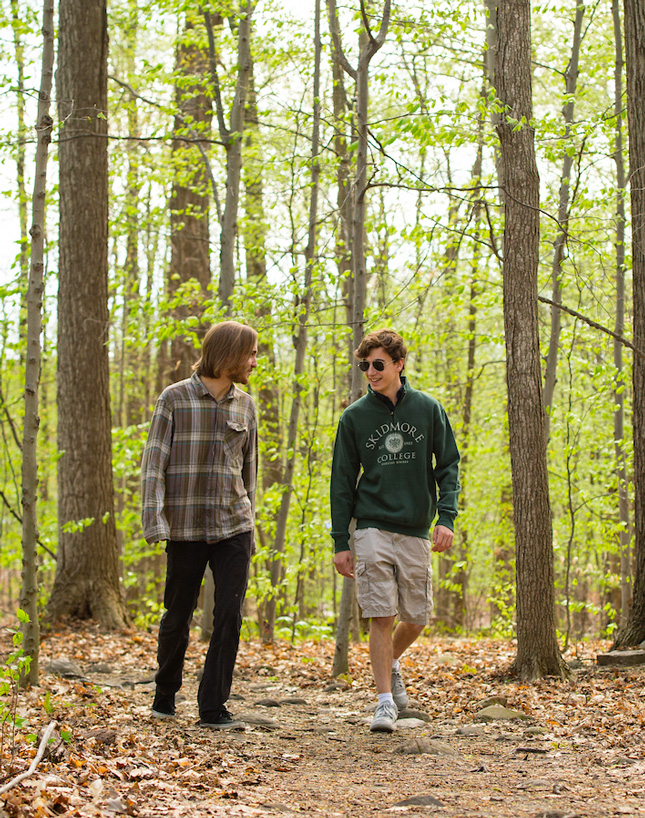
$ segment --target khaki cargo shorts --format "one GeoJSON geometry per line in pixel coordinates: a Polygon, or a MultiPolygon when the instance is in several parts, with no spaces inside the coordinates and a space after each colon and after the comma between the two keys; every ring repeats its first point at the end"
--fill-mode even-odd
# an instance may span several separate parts
{"type": "Polygon", "coordinates": [[[374,528],[356,529],[354,534],[355,576],[359,604],[365,618],[398,616],[402,622],[419,625],[426,625],[433,610],[432,591],[431,545],[428,539],[403,535],[374,528]]]}

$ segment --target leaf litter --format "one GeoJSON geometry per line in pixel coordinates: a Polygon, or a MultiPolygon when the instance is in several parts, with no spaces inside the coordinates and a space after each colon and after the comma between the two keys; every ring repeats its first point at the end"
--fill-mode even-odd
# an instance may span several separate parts
{"type": "Polygon", "coordinates": [[[393,734],[370,734],[368,727],[374,702],[367,644],[353,645],[350,656],[351,679],[336,685],[331,678],[334,642],[278,643],[267,648],[254,641],[241,643],[229,709],[249,722],[245,732],[212,732],[197,727],[196,690],[206,648],[196,637],[189,646],[176,720],[156,720],[150,715],[156,652],[156,634],[136,631],[106,632],[91,623],[70,622],[44,634],[40,656],[41,686],[20,693],[18,712],[23,721],[10,745],[3,748],[1,784],[30,768],[39,739],[53,719],[59,723],[48,752],[32,776],[0,797],[0,815],[22,818],[120,816],[158,817],[315,815],[360,818],[406,814],[548,818],[645,815],[645,669],[638,667],[616,669],[596,666],[594,657],[608,647],[604,642],[581,642],[567,658],[576,662],[571,681],[545,680],[528,685],[503,676],[514,656],[514,644],[502,640],[423,638],[401,660],[412,708],[393,734]],[[59,660],[75,663],[82,675],[69,679],[54,671],[59,660]],[[477,713],[492,702],[500,711],[500,720],[477,721],[477,713]],[[523,714],[523,719],[501,715],[503,710],[523,714]]]}

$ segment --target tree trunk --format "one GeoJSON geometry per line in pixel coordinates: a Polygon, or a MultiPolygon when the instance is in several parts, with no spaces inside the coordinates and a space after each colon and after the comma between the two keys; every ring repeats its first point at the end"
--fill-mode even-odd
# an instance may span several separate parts
{"type": "Polygon", "coordinates": [[[39,678],[39,650],[40,634],[38,604],[38,572],[37,555],[38,523],[37,519],[38,473],[37,441],[39,422],[39,390],[41,359],[42,299],[44,288],[44,263],[45,211],[48,155],[53,123],[50,113],[51,94],[54,64],[54,0],[45,0],[43,11],[43,37],[44,41],[36,132],[37,142],[34,191],[32,203],[31,251],[31,273],[29,278],[27,296],[27,344],[25,374],[24,415],[22,454],[22,496],[23,514],[22,547],[23,552],[20,608],[29,616],[29,621],[23,624],[23,649],[31,661],[25,680],[29,685],[37,685],[39,678]]]}
{"type": "Polygon", "coordinates": [[[242,166],[242,151],[245,109],[251,70],[251,23],[253,8],[252,0],[241,0],[238,24],[237,78],[235,96],[231,107],[230,126],[226,124],[218,77],[213,28],[209,24],[210,58],[210,72],[214,87],[217,116],[220,136],[226,151],[226,188],[225,203],[221,224],[220,253],[220,276],[218,290],[218,295],[222,303],[230,311],[235,282],[235,261],[234,256],[237,227],[239,191],[242,166]]]}
{"type": "Polygon", "coordinates": [[[95,619],[107,627],[121,627],[127,619],[119,577],[119,557],[116,537],[111,460],[111,431],[108,347],[108,271],[107,246],[108,212],[107,111],[107,64],[108,48],[106,0],[59,0],[59,24],[58,95],[60,110],[60,201],[58,331],[58,356],[59,540],[56,576],[48,607],[49,617],[53,619],[66,615],[95,619]]]}
{"type": "MultiPolygon", "coordinates": [[[[29,269],[27,224],[28,214],[28,200],[25,179],[26,147],[26,118],[25,103],[26,97],[24,77],[25,73],[25,52],[23,40],[24,23],[21,18],[21,11],[18,0],[11,0],[11,22],[13,31],[16,65],[16,103],[18,118],[16,156],[18,212],[20,231],[20,249],[19,253],[20,289],[21,293],[25,293],[28,287],[29,269]]],[[[26,302],[21,300],[19,327],[21,357],[27,331],[26,302]]]]}
{"type": "Polygon", "coordinates": [[[498,128],[505,179],[505,214],[503,284],[504,316],[507,358],[508,409],[516,546],[517,612],[517,655],[514,668],[521,678],[530,680],[549,675],[566,676],[566,669],[560,654],[555,634],[553,546],[547,476],[544,411],[542,402],[537,303],[537,273],[539,253],[539,181],[534,148],[534,131],[530,124],[532,113],[530,16],[530,0],[505,0],[498,8],[499,39],[496,84],[499,98],[505,107],[498,128]]]}
{"type": "MultiPolygon", "coordinates": [[[[461,455],[460,467],[461,483],[460,502],[462,513],[466,509],[468,502],[468,469],[470,461],[469,445],[470,441],[475,373],[477,314],[476,300],[479,290],[478,284],[480,259],[481,255],[479,237],[481,230],[481,213],[482,207],[479,195],[473,206],[472,220],[476,238],[473,249],[468,314],[468,342],[466,382],[463,397],[462,430],[460,445],[461,455]]],[[[459,588],[459,593],[454,595],[455,625],[463,630],[469,628],[468,618],[469,546],[469,532],[467,526],[461,525],[457,547],[457,560],[458,566],[454,574],[454,582],[459,588]]],[[[483,129],[481,129],[477,156],[473,169],[473,183],[478,184],[481,180],[483,152],[483,129]]]]}
{"type": "MultiPolygon", "coordinates": [[[[645,8],[640,0],[624,0],[627,93],[632,231],[632,253],[634,344],[639,350],[645,350],[645,246],[642,241],[645,230],[645,8]]],[[[634,468],[634,577],[632,603],[626,623],[619,630],[614,644],[619,647],[640,644],[645,638],[645,356],[636,353],[633,358],[633,426],[634,468]]]]}
{"type": "Polygon", "coordinates": [[[562,289],[562,266],[568,233],[569,199],[571,172],[574,164],[569,142],[575,109],[574,96],[577,88],[578,70],[585,6],[580,1],[576,9],[571,57],[565,75],[565,92],[568,98],[563,110],[565,124],[563,164],[559,191],[558,230],[554,246],[552,265],[552,300],[555,304],[551,308],[551,327],[544,379],[545,432],[547,445],[550,433],[550,420],[557,377],[557,366],[561,325],[561,312],[560,308],[562,289]]]}
{"type": "MultiPolygon", "coordinates": [[[[177,48],[176,69],[180,78],[176,88],[177,114],[175,118],[172,148],[175,170],[170,205],[171,254],[168,282],[168,290],[171,298],[190,281],[198,283],[194,290],[184,289],[182,297],[172,307],[172,317],[180,320],[192,315],[201,316],[210,281],[209,234],[209,200],[207,186],[207,169],[199,147],[185,145],[182,138],[188,131],[193,138],[201,136],[207,139],[210,133],[212,114],[212,102],[205,92],[203,78],[208,74],[208,53],[196,41],[196,25],[189,16],[183,34],[177,48]]],[[[174,382],[190,377],[192,366],[198,355],[193,338],[187,334],[173,337],[170,346],[170,359],[166,378],[174,382]]],[[[197,329],[202,339],[207,327],[197,329]]]]}
{"type": "Polygon", "coordinates": [[[294,366],[293,395],[287,434],[287,458],[283,476],[281,500],[276,521],[276,532],[269,565],[271,585],[270,594],[264,607],[264,619],[261,625],[261,637],[264,644],[274,642],[274,632],[278,589],[282,579],[283,561],[282,557],[285,547],[287,523],[293,487],[293,481],[298,453],[296,449],[299,417],[302,403],[303,379],[308,338],[307,331],[312,295],[313,272],[317,256],[317,236],[318,202],[320,168],[319,157],[320,133],[320,72],[321,50],[320,23],[320,0],[316,0],[315,7],[313,113],[311,159],[311,191],[309,209],[308,242],[305,252],[305,272],[302,293],[296,300],[295,309],[296,329],[293,336],[296,357],[294,366]]]}
{"type": "MultiPolygon", "coordinates": [[[[623,130],[623,72],[624,68],[621,19],[619,0],[612,0],[615,46],[615,100],[614,105],[615,127],[615,145],[614,158],[616,166],[616,184],[617,188],[616,203],[616,314],[614,330],[617,336],[624,335],[625,317],[625,246],[626,216],[625,212],[626,178],[624,159],[623,130]]],[[[623,362],[623,345],[615,338],[614,343],[614,363],[616,371],[616,387],[614,391],[614,438],[618,487],[620,532],[619,537],[620,551],[621,599],[620,622],[626,622],[631,594],[631,558],[630,554],[631,534],[628,482],[624,444],[624,424],[625,382],[623,362]]]]}

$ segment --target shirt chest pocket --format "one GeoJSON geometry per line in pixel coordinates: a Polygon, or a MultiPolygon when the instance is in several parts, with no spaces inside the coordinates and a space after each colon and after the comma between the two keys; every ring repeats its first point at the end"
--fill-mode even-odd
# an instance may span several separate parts
{"type": "Polygon", "coordinates": [[[224,447],[229,456],[237,462],[241,462],[248,439],[248,426],[243,423],[227,420],[224,429],[224,447]]]}

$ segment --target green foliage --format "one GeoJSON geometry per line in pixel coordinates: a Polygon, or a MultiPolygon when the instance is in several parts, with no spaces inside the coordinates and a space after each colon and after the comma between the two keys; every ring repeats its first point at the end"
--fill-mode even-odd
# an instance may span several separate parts
{"type": "MultiPolygon", "coordinates": [[[[406,337],[410,351],[405,370],[413,386],[432,392],[447,408],[463,455],[463,492],[452,567],[434,591],[458,600],[466,587],[466,629],[511,636],[515,614],[512,498],[508,447],[501,267],[503,216],[499,199],[494,116],[501,111],[495,90],[483,80],[486,17],[481,1],[397,6],[385,45],[371,65],[369,182],[366,231],[368,291],[365,328],[392,325],[406,337]]],[[[329,36],[323,33],[322,112],[318,229],[304,374],[294,377],[294,338],[304,306],[304,252],[307,241],[313,101],[312,31],[277,1],[257,6],[252,44],[258,117],[243,134],[243,178],[236,244],[237,279],[230,314],[257,327],[261,337],[259,365],[250,387],[260,414],[260,485],[257,501],[257,550],[252,567],[245,630],[251,634],[260,607],[271,596],[277,600],[279,633],[287,639],[327,632],[338,610],[339,583],[332,569],[328,485],[335,426],[347,397],[351,354],[346,309],[350,284],[339,216],[339,134],[347,141],[350,176],[355,144],[351,110],[336,115],[329,36]],[[296,455],[286,539],[277,585],[269,578],[287,454],[296,455]],[[286,453],[287,423],[297,388],[302,405],[294,452],[286,453]]],[[[206,29],[194,3],[166,0],[153,4],[115,0],[110,7],[110,337],[113,466],[125,592],[135,623],[152,628],[161,613],[164,572],[163,546],[149,547],[141,537],[138,478],[141,456],[154,399],[171,378],[170,343],[179,337],[198,350],[203,326],[226,315],[216,296],[219,229],[214,194],[224,195],[227,159],[213,112],[214,77],[181,72],[176,64],[177,47],[206,48],[206,29]],[[211,288],[205,294],[196,280],[170,281],[170,217],[201,215],[193,203],[182,213],[171,199],[173,180],[209,199],[211,288]],[[211,107],[206,119],[177,107],[178,92],[195,105],[202,90],[211,107]],[[198,134],[202,151],[190,141],[198,134]]],[[[566,131],[561,109],[571,101],[562,79],[569,60],[575,3],[562,1],[532,8],[535,134],[541,184],[540,293],[549,297],[563,158],[573,157],[566,242],[561,274],[562,302],[610,329],[615,317],[615,177],[611,6],[608,0],[596,4],[586,19],[573,124],[566,131]]],[[[550,416],[548,453],[559,629],[590,633],[611,627],[618,615],[607,600],[617,586],[620,530],[613,416],[618,391],[625,396],[627,430],[632,400],[629,355],[620,374],[614,367],[612,341],[580,320],[563,314],[556,393],[550,416]]],[[[14,224],[6,232],[16,258],[0,261],[0,489],[0,565],[8,571],[7,596],[15,598],[20,573],[20,432],[24,341],[17,326],[22,284],[18,251],[27,239],[14,224]]],[[[39,528],[42,543],[55,553],[57,538],[56,442],[55,245],[49,245],[45,345],[41,396],[39,528]]],[[[21,145],[29,158],[34,146],[18,133],[12,22],[3,4],[0,19],[4,71],[0,141],[7,176],[1,194],[6,211],[18,212],[14,172],[21,145]]],[[[208,7],[223,18],[216,26],[218,76],[225,112],[231,110],[237,66],[234,22],[240,6],[210,2],[208,7]]],[[[19,32],[26,46],[25,69],[32,87],[38,56],[39,6],[21,1],[19,32]]],[[[354,65],[361,17],[355,8],[340,9],[343,47],[354,65]]],[[[41,549],[42,603],[53,581],[54,559],[41,549]]],[[[546,355],[550,329],[550,309],[539,305],[541,348],[546,355]]],[[[628,476],[634,471],[630,434],[621,444],[628,476]]],[[[48,212],[49,233],[56,233],[56,191],[52,189],[48,212]]],[[[90,517],[65,523],[64,530],[79,531],[95,521],[90,517]]],[[[34,98],[27,96],[27,120],[34,122],[34,98]]],[[[353,84],[344,76],[346,98],[353,98],[353,84]]]]}
{"type": "MultiPolygon", "coordinates": [[[[25,722],[17,713],[21,680],[26,677],[32,659],[25,655],[22,646],[23,635],[21,629],[8,629],[12,636],[12,648],[8,654],[0,660],[0,761],[4,759],[6,746],[13,743],[16,728],[21,726],[25,722]]],[[[22,625],[30,620],[23,610],[17,609],[17,621],[22,625]]]]}

